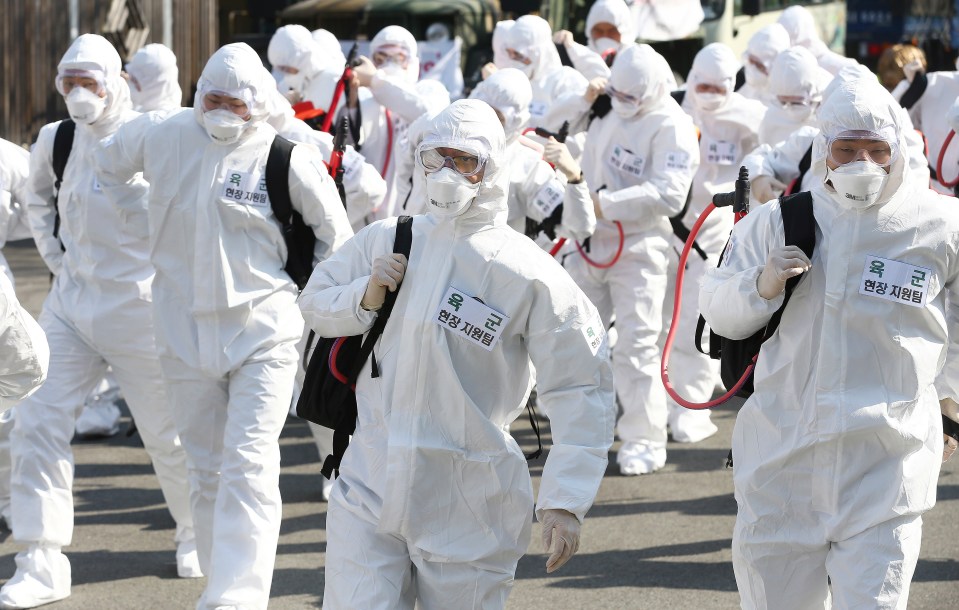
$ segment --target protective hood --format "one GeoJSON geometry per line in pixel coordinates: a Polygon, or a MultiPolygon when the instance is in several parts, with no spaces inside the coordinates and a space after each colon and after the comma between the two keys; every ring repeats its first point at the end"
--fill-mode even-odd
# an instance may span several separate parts
{"type": "MultiPolygon", "coordinates": [[[[889,176],[878,198],[877,205],[888,202],[908,180],[908,153],[903,129],[899,119],[898,102],[876,81],[861,79],[840,84],[823,102],[819,115],[821,131],[814,141],[812,167],[816,176],[825,181],[828,140],[845,131],[853,130],[892,134],[899,152],[889,169],[889,176]]],[[[827,192],[834,192],[831,186],[823,184],[827,192]]]]}
{"type": "Polygon", "coordinates": [[[131,96],[137,100],[135,109],[142,112],[175,108],[182,106],[182,91],[178,81],[178,69],[174,53],[167,47],[157,42],[141,48],[125,66],[125,70],[137,83],[131,83],[131,96]],[[138,87],[139,91],[133,91],[138,87]]]}
{"type": "Polygon", "coordinates": [[[789,34],[782,25],[775,23],[763,27],[751,37],[747,45],[747,53],[754,56],[762,62],[769,71],[774,58],[791,46],[789,34]]]}
{"type": "Polygon", "coordinates": [[[624,0],[597,0],[590,9],[586,21],[586,33],[589,47],[593,50],[598,52],[594,45],[594,41],[591,36],[592,28],[598,23],[609,23],[615,26],[620,33],[621,45],[633,42],[636,38],[631,11],[624,0]]]}
{"type": "Polygon", "coordinates": [[[273,67],[284,66],[295,68],[301,72],[303,78],[310,78],[324,67],[324,63],[320,47],[314,40],[310,31],[301,25],[286,25],[276,30],[269,43],[267,53],[268,60],[273,67]]]}
{"type": "MultiPolygon", "coordinates": [[[[542,80],[554,72],[563,68],[557,49],[552,41],[552,33],[548,22],[538,16],[526,15],[516,20],[512,26],[502,28],[503,42],[503,49],[512,49],[532,60],[529,75],[530,82],[542,80]]],[[[516,67],[505,63],[497,63],[497,67],[516,67]]]]}
{"type": "Polygon", "coordinates": [[[98,71],[103,73],[107,95],[106,100],[106,107],[101,116],[89,127],[102,136],[112,133],[117,127],[124,114],[133,109],[128,85],[121,75],[121,58],[113,46],[104,37],[93,34],[83,34],[73,41],[58,65],[58,73],[63,74],[68,70],[79,70],[98,71]]]}
{"type": "Polygon", "coordinates": [[[346,59],[343,53],[339,42],[335,35],[324,29],[312,30],[312,37],[319,47],[325,68],[325,69],[337,72],[342,73],[346,63],[346,59]]]}
{"type": "Polygon", "coordinates": [[[693,64],[687,79],[687,94],[695,101],[697,94],[694,87],[699,84],[707,84],[726,88],[727,100],[734,89],[736,75],[741,65],[730,48],[722,43],[711,43],[699,51],[695,57],[693,64]]]}
{"type": "Polygon", "coordinates": [[[370,47],[371,56],[383,47],[396,46],[402,47],[406,52],[409,58],[408,64],[404,71],[406,81],[412,84],[419,80],[419,71],[418,48],[416,41],[412,34],[401,26],[392,25],[384,28],[378,32],[371,42],[370,47]]]}
{"type": "Polygon", "coordinates": [[[476,86],[471,93],[470,98],[483,101],[502,114],[505,120],[504,128],[507,144],[511,143],[517,139],[528,124],[530,117],[529,106],[532,100],[532,90],[529,79],[520,71],[512,68],[505,68],[496,72],[476,86]]]}
{"type": "Polygon", "coordinates": [[[820,67],[815,57],[806,49],[802,47],[793,47],[778,55],[772,65],[769,76],[768,93],[772,98],[779,96],[799,96],[809,99],[821,100],[823,89],[829,84],[828,75],[820,67]]]}
{"type": "Polygon", "coordinates": [[[861,64],[857,64],[842,68],[838,74],[834,77],[825,88],[822,93],[823,103],[836,91],[845,83],[862,80],[868,82],[873,81],[878,82],[876,75],[871,72],[868,68],[861,64]]]}
{"type": "Polygon", "coordinates": [[[459,227],[475,229],[493,225],[505,225],[507,220],[507,197],[509,181],[509,170],[504,166],[505,156],[505,135],[498,118],[492,108],[485,102],[473,99],[457,100],[448,106],[432,120],[423,133],[420,146],[447,147],[463,150],[486,158],[485,173],[474,200],[465,212],[453,220],[459,227]]]}
{"type": "Polygon", "coordinates": [[[803,6],[792,6],[784,10],[778,21],[786,30],[789,35],[792,45],[805,47],[811,50],[817,57],[825,48],[825,44],[821,41],[814,18],[810,12],[803,6]]]}
{"type": "Polygon", "coordinates": [[[269,104],[270,96],[275,88],[275,82],[270,74],[263,66],[259,57],[253,49],[244,43],[231,43],[220,48],[209,59],[202,72],[197,84],[197,90],[194,100],[194,112],[200,125],[204,124],[202,119],[203,111],[202,100],[204,95],[211,91],[218,91],[247,100],[250,107],[250,117],[247,128],[266,119],[269,113],[269,104]]]}
{"type": "Polygon", "coordinates": [[[668,62],[649,45],[641,44],[628,46],[618,54],[611,71],[609,85],[618,92],[636,97],[639,101],[638,112],[644,114],[662,105],[671,92],[671,85],[674,81],[668,62]]]}

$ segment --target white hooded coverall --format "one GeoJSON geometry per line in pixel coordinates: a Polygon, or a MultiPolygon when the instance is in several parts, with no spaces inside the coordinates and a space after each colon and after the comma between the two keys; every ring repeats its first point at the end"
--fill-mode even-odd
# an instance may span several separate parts
{"type": "Polygon", "coordinates": [[[759,141],[761,145],[774,146],[784,141],[795,131],[804,126],[816,126],[816,110],[822,98],[822,92],[832,79],[831,75],[820,68],[812,54],[803,47],[792,47],[778,55],[772,64],[765,94],[767,106],[767,110],[759,127],[759,141]],[[801,99],[805,101],[804,105],[785,105],[780,101],[780,97],[801,99]]]}
{"type": "Polygon", "coordinates": [[[112,368],[150,456],[168,506],[177,526],[178,556],[194,551],[193,522],[189,506],[185,453],[180,443],[157,357],[150,301],[154,271],[148,259],[147,184],[138,176],[108,189],[96,175],[93,160],[101,140],[138,115],[130,109],[129,90],[120,73],[120,57],[110,43],[98,35],[85,34],[76,39],[60,62],[59,69],[97,69],[104,75],[107,107],[91,125],[78,123],[59,193],[59,239],[53,235],[55,178],[52,166],[52,148],[59,121],[42,127],[31,154],[27,201],[28,215],[38,250],[56,278],[38,319],[47,337],[51,352],[48,382],[15,409],[15,425],[11,438],[13,535],[19,542],[31,544],[30,550],[17,556],[18,572],[0,591],[0,603],[17,603],[36,592],[21,576],[58,583],[50,588],[69,594],[69,563],[63,555],[54,560],[59,569],[34,556],[37,545],[56,549],[71,544],[73,529],[73,456],[70,444],[82,400],[98,385],[108,366],[112,368]]]}
{"type": "MultiPolygon", "coordinates": [[[[588,80],[601,77],[609,79],[610,71],[602,54],[604,50],[619,51],[634,42],[636,37],[632,13],[624,0],[598,0],[591,6],[587,15],[585,32],[587,37],[587,45],[581,45],[570,38],[564,46],[574,67],[588,80]],[[592,28],[599,23],[606,23],[614,25],[620,34],[620,42],[608,49],[602,49],[592,35],[592,28]]],[[[605,44],[613,44],[604,40],[605,44]]]]}
{"type": "MultiPolygon", "coordinates": [[[[825,100],[820,115],[824,133],[837,134],[845,130],[896,131],[900,151],[877,203],[860,211],[837,203],[825,178],[826,137],[816,137],[812,171],[819,179],[812,191],[817,238],[811,266],[794,291],[775,334],[763,344],[754,373],[755,391],[739,412],[733,436],[734,480],[738,511],[733,540],[733,562],[743,607],[784,610],[828,607],[827,594],[836,608],[906,609],[909,584],[920,552],[921,514],[933,506],[943,447],[939,398],[959,396],[959,368],[956,364],[959,260],[959,224],[953,201],[928,190],[907,166],[896,103],[878,83],[848,82],[825,100]],[[897,280],[893,270],[898,266],[909,272],[897,280]],[[879,257],[887,260],[879,269],[869,263],[879,257]],[[933,384],[941,368],[939,395],[933,384]]],[[[712,329],[729,338],[745,338],[762,327],[783,301],[782,294],[767,301],[756,290],[769,251],[785,242],[778,201],[751,211],[736,227],[722,267],[708,269],[699,303],[712,329]]]]}
{"type": "MultiPolygon", "coordinates": [[[[259,187],[275,130],[266,123],[268,92],[274,86],[254,50],[242,43],[223,46],[210,58],[201,75],[193,109],[185,109],[162,122],[148,114],[122,128],[98,159],[105,183],[121,183],[140,170],[150,185],[150,216],[151,258],[156,270],[153,288],[157,338],[164,379],[171,391],[181,437],[189,458],[190,495],[196,523],[199,561],[209,581],[197,609],[231,606],[262,609],[267,607],[281,516],[279,435],[289,409],[298,357],[296,346],[305,325],[296,305],[297,288],[284,270],[287,248],[269,202],[235,195],[234,179],[247,194],[259,187]],[[216,144],[201,125],[203,94],[215,90],[252,94],[251,116],[238,142],[231,144],[216,144]]],[[[293,206],[317,235],[315,258],[321,260],[352,235],[346,214],[321,159],[309,147],[297,146],[292,155],[288,182],[293,206]]]]}
{"type": "MultiPolygon", "coordinates": [[[[529,81],[519,70],[507,68],[498,71],[477,85],[469,97],[487,102],[504,117],[506,140],[505,158],[510,180],[508,200],[508,225],[525,235],[527,216],[540,223],[549,216],[558,204],[563,204],[561,224],[555,228],[558,236],[580,241],[592,235],[597,223],[586,180],[574,185],[569,183],[565,176],[553,170],[540,154],[520,141],[521,135],[529,120],[529,104],[532,95],[529,81]]],[[[421,205],[425,208],[427,204],[424,200],[421,205]]]]}
{"type": "Polygon", "coordinates": [[[0,412],[5,412],[35,391],[44,381],[47,375],[49,360],[49,348],[44,334],[40,326],[20,304],[12,284],[4,275],[0,274],[0,412]]]}
{"type": "MultiPolygon", "coordinates": [[[[739,62],[727,46],[712,42],[697,54],[690,72],[684,104],[700,131],[700,164],[693,183],[692,199],[682,223],[690,229],[711,201],[714,194],[732,191],[743,158],[758,145],[758,127],[767,109],[761,102],[747,99],[733,91],[735,75],[739,68],[739,62]],[[725,87],[726,95],[717,109],[707,109],[700,106],[701,95],[696,92],[696,85],[701,83],[725,87]]],[[[706,268],[715,266],[732,227],[732,212],[727,208],[712,213],[703,225],[696,241],[710,258],[704,260],[694,252],[688,259],[682,295],[687,306],[682,308],[679,321],[678,338],[671,353],[670,377],[677,392],[688,400],[701,403],[710,400],[718,380],[718,364],[695,348],[695,332],[698,316],[696,308],[688,305],[696,302],[699,283],[706,268]]],[[[715,427],[708,421],[709,411],[692,411],[679,406],[670,399],[670,424],[675,440],[692,441],[715,432],[715,427]]],[[[672,300],[678,255],[670,258],[668,298],[663,312],[668,321],[672,314],[672,300]]],[[[684,244],[674,238],[674,247],[678,252],[684,244]]]]}
{"type": "Polygon", "coordinates": [[[774,23],[763,27],[750,38],[742,58],[745,71],[745,83],[737,92],[741,95],[750,99],[766,102],[765,95],[772,63],[779,54],[789,48],[791,44],[789,35],[781,25],[774,23]],[[766,71],[765,74],[748,60],[751,56],[762,63],[766,71]]]}
{"type": "MultiPolygon", "coordinates": [[[[496,116],[484,102],[460,99],[438,115],[424,140],[442,146],[466,145],[490,153],[478,194],[462,215],[443,221],[429,214],[414,217],[409,264],[392,315],[374,351],[380,376],[372,379],[369,361],[357,381],[358,422],[333,490],[328,513],[324,609],[412,610],[415,600],[422,609],[504,608],[518,561],[528,548],[533,510],[533,494],[524,454],[508,432],[508,425],[521,413],[531,387],[530,364],[536,368],[539,403],[551,422],[553,444],[544,467],[536,510],[565,509],[582,519],[592,503],[606,467],[615,414],[607,343],[596,310],[556,261],[505,224],[508,174],[502,164],[504,135],[496,116]],[[452,285],[508,318],[490,351],[464,334],[465,325],[443,298],[452,285]]],[[[321,336],[361,334],[370,328],[376,315],[360,307],[374,259],[392,252],[396,222],[388,220],[369,225],[315,271],[299,300],[305,318],[321,336]]]]}
{"type": "Polygon", "coordinates": [[[574,68],[563,66],[552,38],[550,26],[543,18],[532,15],[524,15],[510,25],[506,22],[499,23],[494,31],[493,48],[512,49],[532,61],[528,65],[511,59],[504,53],[494,55],[496,67],[501,69],[509,67],[518,69],[526,74],[532,86],[529,127],[542,127],[553,133],[558,132],[565,120],[570,122],[570,134],[575,134],[584,130],[590,105],[583,96],[588,86],[588,80],[574,68]]]}
{"type": "Polygon", "coordinates": [[[790,6],[784,10],[778,21],[788,32],[792,45],[805,47],[813,53],[822,68],[834,75],[838,74],[844,67],[853,66],[859,63],[854,59],[845,57],[832,51],[821,38],[813,15],[803,6],[790,6]]]}
{"type": "MultiPolygon", "coordinates": [[[[294,24],[280,27],[271,38],[268,46],[267,57],[273,68],[273,75],[280,92],[285,95],[291,90],[303,101],[312,103],[315,108],[328,110],[337,84],[342,74],[345,62],[341,52],[337,55],[332,55],[317,42],[311,32],[302,25],[294,24]],[[296,74],[281,71],[280,66],[297,70],[296,74]]],[[[339,103],[345,103],[345,96],[339,103]]]]}
{"type": "Polygon", "coordinates": [[[7,241],[30,238],[31,237],[25,209],[26,197],[26,187],[28,182],[30,157],[28,150],[6,140],[0,138],[0,271],[13,283],[14,279],[2,251],[7,241]]]}
{"type": "MultiPolygon", "coordinates": [[[[566,257],[565,266],[599,311],[607,327],[615,311],[618,337],[613,360],[616,388],[623,411],[617,431],[622,443],[642,443],[665,459],[666,431],[666,394],[660,379],[658,342],[662,328],[662,306],[666,295],[668,252],[673,233],[668,218],[682,211],[700,161],[696,132],[691,120],[669,95],[670,69],[664,58],[647,45],[635,45],[622,50],[612,68],[610,84],[618,92],[637,97],[638,105],[620,107],[617,99],[611,112],[593,121],[588,132],[582,166],[590,191],[597,194],[603,215],[590,242],[589,258],[602,264],[613,259],[621,240],[614,220],[621,223],[625,236],[622,254],[612,268],[594,268],[576,252],[566,257]]],[[[650,471],[662,466],[662,460],[650,471]]]]}
{"type": "MultiPolygon", "coordinates": [[[[916,128],[925,135],[928,146],[928,162],[931,168],[936,169],[942,147],[951,129],[949,124],[945,118],[956,99],[959,99],[959,72],[933,72],[926,75],[927,85],[924,93],[908,112],[916,128]]],[[[959,142],[955,137],[944,155],[942,166],[945,181],[954,181],[959,173],[959,142]]],[[[931,187],[943,194],[954,195],[953,189],[941,186],[938,180],[932,180],[931,187]]]]}

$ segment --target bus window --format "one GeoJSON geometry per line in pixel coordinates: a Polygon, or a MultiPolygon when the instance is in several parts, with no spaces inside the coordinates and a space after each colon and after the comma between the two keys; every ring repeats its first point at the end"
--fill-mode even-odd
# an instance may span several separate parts
{"type": "MultiPolygon", "coordinates": [[[[701,3],[704,15],[704,21],[718,20],[723,15],[726,3],[726,0],[701,0],[701,3]]],[[[735,3],[739,5],[739,0],[735,3]]]]}

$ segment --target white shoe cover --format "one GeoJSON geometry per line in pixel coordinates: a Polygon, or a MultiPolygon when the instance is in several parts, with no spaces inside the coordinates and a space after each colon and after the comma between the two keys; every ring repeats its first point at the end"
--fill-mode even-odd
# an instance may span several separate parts
{"type": "Polygon", "coordinates": [[[647,474],[654,472],[664,466],[666,461],[666,451],[665,447],[655,445],[646,441],[627,442],[622,445],[617,454],[617,461],[621,474],[627,476],[647,474]]]}
{"type": "Polygon", "coordinates": [[[200,567],[196,547],[196,539],[179,543],[176,554],[177,572],[179,578],[200,578],[204,576],[200,567]]]}
{"type": "Polygon", "coordinates": [[[76,436],[82,439],[109,437],[115,435],[119,430],[119,423],[122,413],[113,401],[107,402],[99,400],[87,402],[76,422],[76,436]]]}
{"type": "Polygon", "coordinates": [[[0,607],[7,609],[15,609],[32,608],[64,599],[71,594],[71,568],[68,558],[56,547],[43,547],[35,545],[26,550],[17,554],[15,558],[17,569],[15,574],[0,590],[0,607]]]}
{"type": "Polygon", "coordinates": [[[670,414],[670,426],[673,440],[680,443],[696,443],[712,436],[718,431],[717,426],[711,422],[709,410],[693,410],[681,408],[670,414]]]}

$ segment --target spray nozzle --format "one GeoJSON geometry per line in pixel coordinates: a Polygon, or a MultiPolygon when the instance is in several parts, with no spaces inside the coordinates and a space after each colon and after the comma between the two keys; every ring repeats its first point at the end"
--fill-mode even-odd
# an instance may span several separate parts
{"type": "Polygon", "coordinates": [[[748,205],[750,193],[750,187],[748,171],[745,166],[741,166],[739,176],[735,182],[735,190],[732,192],[715,194],[713,197],[713,204],[717,207],[725,207],[732,206],[734,211],[738,218],[748,213],[748,205]]]}

